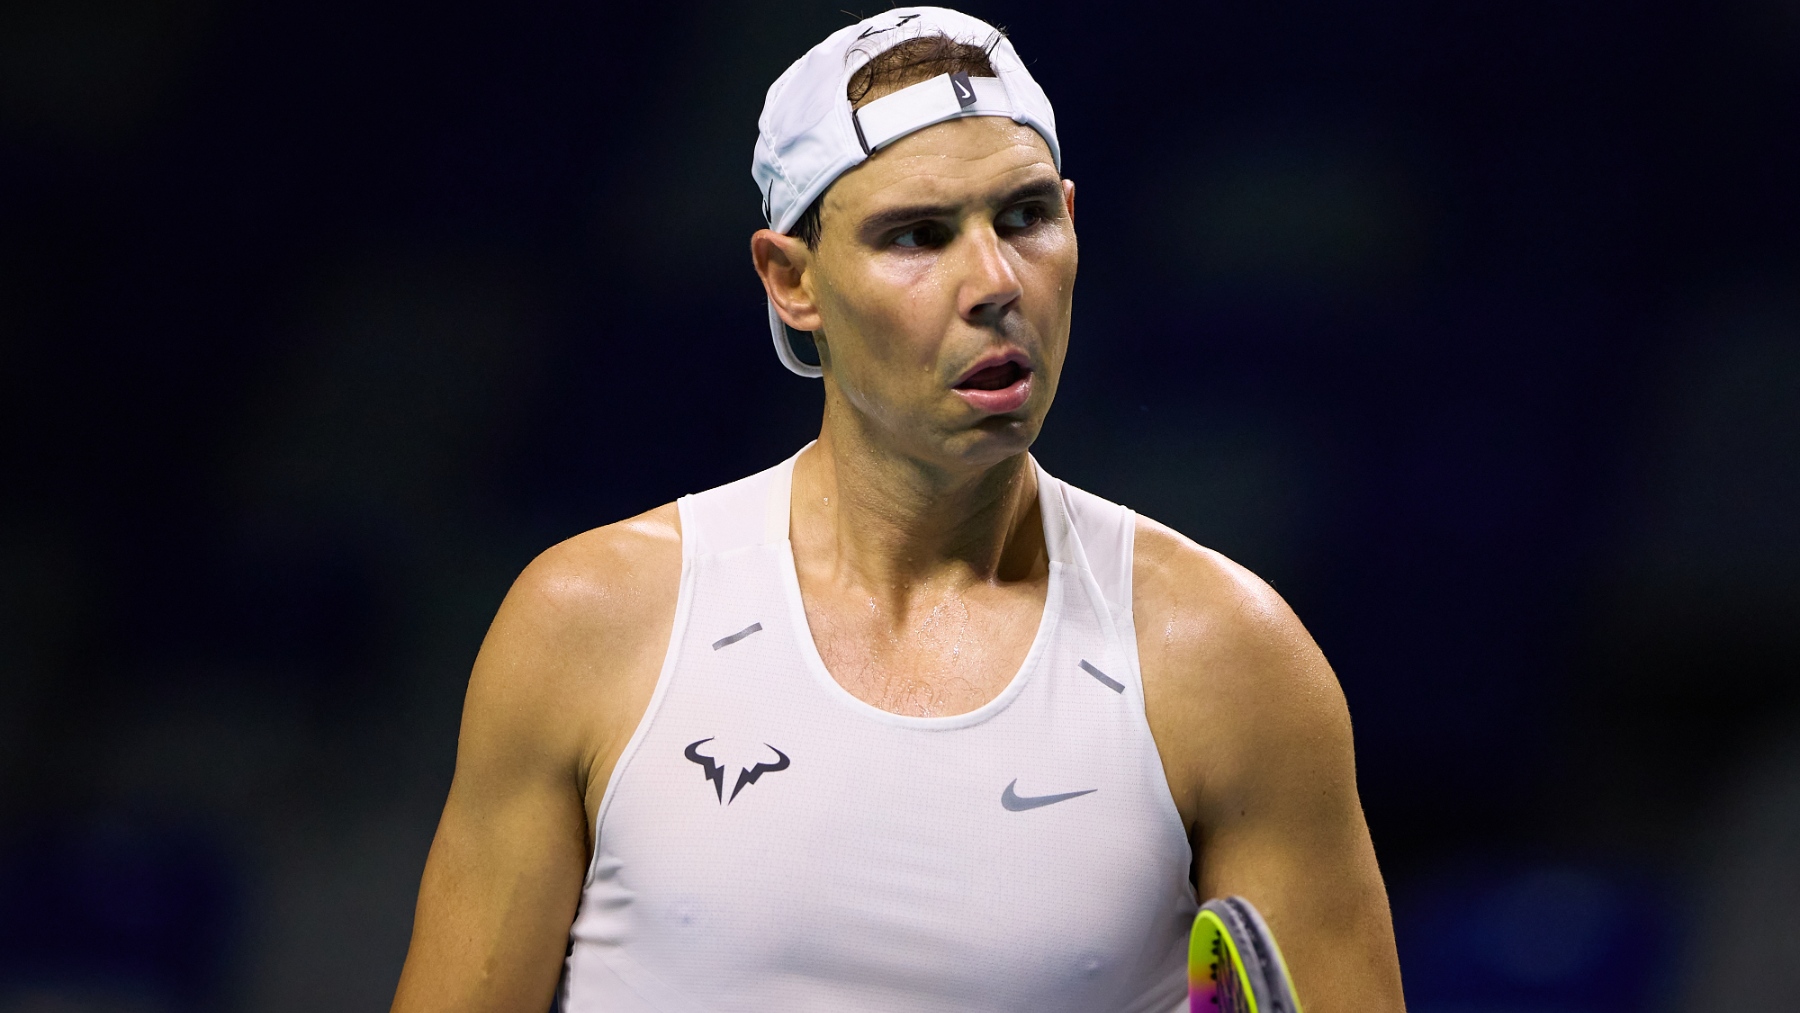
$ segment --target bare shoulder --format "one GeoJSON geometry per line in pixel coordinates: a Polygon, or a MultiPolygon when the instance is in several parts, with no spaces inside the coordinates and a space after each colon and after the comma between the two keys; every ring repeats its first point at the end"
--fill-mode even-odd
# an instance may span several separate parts
{"type": "Polygon", "coordinates": [[[1335,676],[1303,624],[1274,588],[1244,567],[1157,522],[1140,518],[1136,535],[1133,602],[1149,717],[1184,819],[1195,820],[1227,787],[1278,776],[1285,765],[1269,761],[1274,755],[1311,755],[1319,764],[1301,763],[1292,773],[1308,777],[1349,757],[1349,717],[1335,676]]]}
{"type": "Polygon", "coordinates": [[[532,561],[515,582],[501,609],[501,619],[527,624],[540,633],[551,633],[556,640],[631,637],[678,585],[681,561],[681,534],[676,506],[671,503],[632,518],[589,530],[549,548],[532,561]]]}
{"type": "Polygon", "coordinates": [[[549,548],[525,568],[506,596],[485,639],[471,677],[464,713],[462,754],[488,746],[515,756],[522,748],[559,767],[573,763],[582,781],[605,769],[638,720],[654,686],[673,619],[681,572],[681,535],[676,507],[672,503],[626,520],[596,528],[549,548]]]}
{"type": "MultiPolygon", "coordinates": [[[[641,515],[583,533],[551,547],[532,561],[515,581],[497,615],[482,653],[498,649],[510,656],[519,652],[540,663],[553,660],[557,665],[535,668],[536,673],[553,673],[581,663],[595,646],[615,651],[646,635],[645,628],[660,612],[672,608],[680,572],[680,528],[675,506],[667,505],[641,515]]],[[[501,676],[530,677],[531,673],[511,671],[512,666],[502,666],[501,676]]]]}
{"type": "Polygon", "coordinates": [[[1288,698],[1297,692],[1310,697],[1335,684],[1307,630],[1274,588],[1243,566],[1155,521],[1139,518],[1134,565],[1134,614],[1146,663],[1154,662],[1163,674],[1195,690],[1223,680],[1215,689],[1248,689],[1254,697],[1288,698]]]}

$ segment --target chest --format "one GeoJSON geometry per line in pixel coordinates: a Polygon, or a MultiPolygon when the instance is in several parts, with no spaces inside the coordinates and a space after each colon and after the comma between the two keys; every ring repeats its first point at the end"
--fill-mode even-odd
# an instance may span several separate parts
{"type": "Polygon", "coordinates": [[[1193,902],[1186,880],[1189,853],[1166,789],[1130,663],[1079,587],[1061,579],[1044,591],[1042,635],[1025,642],[998,692],[969,712],[941,718],[902,716],[870,706],[826,673],[796,612],[799,598],[766,593],[746,567],[735,582],[696,583],[677,653],[641,733],[626,754],[601,816],[596,855],[576,932],[577,950],[672,981],[708,1009],[1165,1009],[1180,996],[1181,946],[1193,902]]]}
{"type": "Polygon", "coordinates": [[[762,719],[763,735],[714,736],[693,752],[712,757],[723,775],[721,792],[686,755],[686,745],[723,729],[688,725],[644,744],[657,756],[631,775],[649,791],[623,792],[608,818],[577,938],[619,946],[663,979],[681,983],[700,1006],[717,1009],[1116,1009],[1180,971],[1180,944],[1192,902],[1185,885],[1186,854],[1131,760],[1058,764],[1049,751],[930,747],[865,733],[829,740],[762,719]]]}

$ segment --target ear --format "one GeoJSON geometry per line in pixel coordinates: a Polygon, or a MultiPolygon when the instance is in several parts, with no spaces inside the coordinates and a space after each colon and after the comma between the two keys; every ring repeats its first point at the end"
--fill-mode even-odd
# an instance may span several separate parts
{"type": "Polygon", "coordinates": [[[754,267],[764,285],[767,295],[785,323],[797,331],[815,332],[822,329],[822,321],[811,291],[811,253],[804,240],[761,228],[751,238],[751,250],[754,267]]]}
{"type": "Polygon", "coordinates": [[[1069,179],[1063,179],[1062,186],[1066,209],[1071,221],[1075,219],[1075,182],[1069,179]]]}

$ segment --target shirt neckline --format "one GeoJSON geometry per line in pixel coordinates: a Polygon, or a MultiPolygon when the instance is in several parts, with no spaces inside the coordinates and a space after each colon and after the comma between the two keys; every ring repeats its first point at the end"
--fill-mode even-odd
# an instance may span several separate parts
{"type": "Polygon", "coordinates": [[[1051,518],[1061,503],[1049,487],[1052,480],[1033,459],[1029,459],[1037,473],[1040,522],[1044,527],[1049,573],[1043,608],[1031,645],[1015,674],[995,696],[974,709],[954,715],[926,716],[901,714],[873,705],[850,692],[832,675],[817,649],[799,585],[792,543],[787,533],[791,520],[791,490],[793,467],[805,447],[776,468],[767,500],[766,543],[775,549],[780,563],[782,589],[787,601],[791,629],[798,644],[803,663],[828,696],[850,709],[884,724],[928,730],[951,730],[983,723],[1006,709],[1028,684],[1051,638],[1054,614],[1060,611],[1065,576],[1052,534],[1060,528],[1051,518]]]}

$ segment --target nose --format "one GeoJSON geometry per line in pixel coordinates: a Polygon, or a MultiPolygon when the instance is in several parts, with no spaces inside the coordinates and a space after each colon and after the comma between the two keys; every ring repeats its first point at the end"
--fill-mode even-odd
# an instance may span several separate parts
{"type": "Polygon", "coordinates": [[[977,326],[995,326],[1017,302],[1022,294],[1022,285],[1000,238],[992,228],[977,228],[964,232],[965,272],[958,298],[958,309],[963,319],[977,326]]]}

